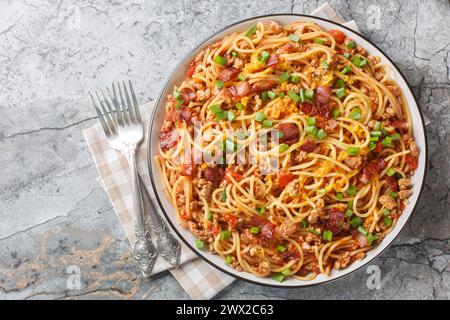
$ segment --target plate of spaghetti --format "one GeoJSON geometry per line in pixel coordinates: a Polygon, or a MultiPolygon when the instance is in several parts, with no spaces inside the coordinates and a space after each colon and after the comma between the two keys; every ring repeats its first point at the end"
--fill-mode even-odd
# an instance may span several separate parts
{"type": "Polygon", "coordinates": [[[408,220],[420,195],[426,170],[426,140],[423,119],[413,95],[403,75],[382,51],[354,31],[324,19],[302,15],[273,15],[249,19],[225,28],[198,46],[177,66],[162,90],[152,116],[149,142],[150,175],[157,199],[167,219],[182,240],[201,257],[215,267],[235,277],[259,284],[287,287],[314,285],[336,279],[363,266],[380,254],[396,237],[408,220]]]}

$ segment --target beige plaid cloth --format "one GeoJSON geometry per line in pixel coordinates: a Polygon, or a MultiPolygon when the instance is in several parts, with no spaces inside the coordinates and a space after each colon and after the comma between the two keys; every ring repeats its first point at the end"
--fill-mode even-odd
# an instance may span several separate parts
{"type": "MultiPolygon", "coordinates": [[[[135,242],[131,192],[131,180],[126,159],[118,152],[111,148],[99,124],[83,131],[84,136],[92,155],[99,174],[98,181],[107,193],[120,222],[131,244],[135,242]]],[[[233,278],[217,270],[199,258],[182,243],[181,268],[169,270],[179,283],[192,299],[210,299],[232,282],[233,278]]],[[[153,201],[155,197],[153,192],[147,167],[147,154],[146,149],[147,141],[143,141],[137,153],[138,171],[153,201]]],[[[357,30],[354,20],[346,23],[329,4],[324,4],[311,14],[330,19],[357,30]]],[[[155,102],[151,102],[141,106],[141,113],[145,129],[147,129],[148,119],[155,102]]],[[[154,274],[170,269],[170,265],[163,258],[158,258],[154,268],[154,274]]],[[[148,212],[148,204],[144,203],[145,212],[148,212]]],[[[159,214],[164,217],[160,209],[156,206],[159,214]]]]}

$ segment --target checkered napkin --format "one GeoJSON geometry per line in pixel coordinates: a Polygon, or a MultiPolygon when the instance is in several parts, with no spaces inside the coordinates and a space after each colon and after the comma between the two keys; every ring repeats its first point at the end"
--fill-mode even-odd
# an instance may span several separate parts
{"type": "MultiPolygon", "coordinates": [[[[96,125],[83,131],[84,136],[92,155],[99,174],[98,181],[107,193],[120,222],[131,244],[135,242],[131,189],[131,179],[126,159],[118,152],[111,148],[100,125],[96,125]]],[[[180,241],[182,247],[181,260],[181,268],[169,270],[179,283],[192,299],[210,299],[232,282],[233,278],[215,269],[199,258],[180,241]]],[[[137,164],[138,170],[151,199],[155,199],[147,167],[147,141],[143,141],[137,153],[137,164]]],[[[336,21],[358,31],[355,21],[345,22],[329,4],[324,4],[311,14],[336,21]]],[[[140,107],[143,122],[146,130],[151,111],[154,106],[154,101],[140,107]]],[[[155,274],[168,269],[172,267],[163,259],[159,257],[152,272],[155,274]]],[[[150,209],[148,203],[144,203],[145,213],[150,209]]],[[[164,217],[161,211],[158,207],[157,212],[164,217]]]]}

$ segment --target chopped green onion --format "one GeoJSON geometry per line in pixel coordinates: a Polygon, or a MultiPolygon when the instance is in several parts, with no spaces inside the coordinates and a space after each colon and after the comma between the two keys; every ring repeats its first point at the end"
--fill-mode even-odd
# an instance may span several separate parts
{"type": "Polygon", "coordinates": [[[277,95],[276,93],[272,91],[268,91],[268,96],[270,99],[274,99],[278,96],[277,95]]]}
{"type": "Polygon", "coordinates": [[[314,98],[314,91],[310,90],[308,90],[308,89],[304,91],[304,95],[306,99],[311,100],[314,98]]]}
{"type": "Polygon", "coordinates": [[[336,199],[341,200],[343,199],[343,193],[341,192],[339,192],[335,194],[336,199]]]}
{"type": "Polygon", "coordinates": [[[281,74],[280,77],[280,81],[283,82],[288,81],[290,77],[289,73],[287,72],[285,72],[281,74]]]}
{"type": "Polygon", "coordinates": [[[358,147],[348,147],[346,151],[348,155],[355,156],[359,154],[359,152],[360,148],[358,147]]]}
{"type": "Polygon", "coordinates": [[[253,227],[249,229],[250,233],[255,234],[257,234],[259,231],[260,230],[259,227],[253,227]]]}
{"type": "Polygon", "coordinates": [[[361,120],[362,116],[361,114],[361,110],[359,108],[355,108],[349,115],[349,119],[350,118],[354,120],[361,120]]]}
{"type": "Polygon", "coordinates": [[[398,197],[398,193],[396,192],[390,192],[389,195],[393,198],[397,198],[398,197]]]}
{"type": "Polygon", "coordinates": [[[348,42],[346,45],[348,48],[354,48],[356,45],[355,41],[351,40],[353,41],[348,42]]]}
{"type": "Polygon", "coordinates": [[[255,121],[260,122],[264,121],[266,118],[265,114],[264,113],[260,111],[261,112],[257,112],[255,116],[255,121]]]}
{"type": "Polygon", "coordinates": [[[217,104],[213,104],[215,105],[212,105],[209,107],[211,111],[215,114],[222,112],[223,112],[223,111],[219,105],[217,104]]]}
{"type": "Polygon", "coordinates": [[[306,228],[310,225],[309,224],[306,220],[302,220],[300,223],[301,228],[306,228]]]}
{"type": "Polygon", "coordinates": [[[361,233],[362,235],[367,236],[368,233],[366,229],[365,231],[365,228],[361,226],[358,226],[357,231],[361,233]]]}
{"type": "Polygon", "coordinates": [[[311,228],[307,230],[308,232],[316,235],[320,235],[320,232],[319,232],[314,229],[311,228]]]}
{"type": "Polygon", "coordinates": [[[377,146],[377,142],[371,141],[368,146],[368,150],[371,151],[373,151],[377,146]]]}
{"type": "Polygon", "coordinates": [[[233,152],[237,150],[237,146],[232,140],[226,139],[225,143],[226,149],[227,151],[232,152],[233,152]]]}
{"type": "Polygon", "coordinates": [[[377,142],[379,139],[379,137],[377,136],[373,136],[368,140],[371,142],[377,142]]]}
{"type": "Polygon", "coordinates": [[[316,126],[312,125],[313,126],[307,126],[305,129],[305,131],[311,135],[311,136],[316,137],[318,132],[318,128],[316,126]]]}
{"type": "Polygon", "coordinates": [[[283,245],[278,245],[277,247],[277,251],[281,252],[282,254],[286,249],[286,247],[282,246],[283,245]]]}
{"type": "Polygon", "coordinates": [[[257,27],[258,26],[254,25],[245,33],[245,36],[251,38],[251,36],[255,34],[256,32],[257,27]]]}
{"type": "Polygon", "coordinates": [[[223,81],[219,80],[216,80],[215,85],[216,87],[220,89],[221,87],[222,89],[224,85],[223,81]]]}
{"type": "Polygon", "coordinates": [[[195,242],[196,247],[199,249],[203,249],[204,247],[204,241],[199,239],[196,239],[195,242]]]}
{"type": "Polygon", "coordinates": [[[322,67],[325,69],[328,69],[329,67],[328,63],[324,60],[321,60],[320,62],[322,67]]]}
{"type": "Polygon", "coordinates": [[[177,99],[181,97],[181,93],[176,89],[174,89],[173,92],[173,94],[172,94],[175,99],[177,99]]]}
{"type": "Polygon", "coordinates": [[[367,236],[368,244],[371,245],[372,245],[372,244],[374,241],[379,239],[378,236],[375,236],[371,234],[368,234],[367,236]]]}
{"type": "Polygon", "coordinates": [[[370,132],[371,136],[380,137],[382,135],[381,131],[372,131],[370,132]]]}
{"type": "Polygon", "coordinates": [[[282,143],[279,147],[279,151],[283,153],[284,152],[285,152],[289,149],[289,145],[283,143],[283,145],[282,143]]]}
{"type": "Polygon", "coordinates": [[[291,272],[289,268],[284,269],[281,273],[282,275],[287,276],[291,274],[291,272]]]}
{"type": "Polygon", "coordinates": [[[180,109],[183,102],[181,98],[179,98],[178,97],[177,102],[176,108],[179,109],[180,109]]]}
{"type": "Polygon", "coordinates": [[[270,55],[267,51],[262,51],[261,56],[261,58],[259,60],[260,62],[265,63],[266,63],[266,62],[270,55]]]}
{"type": "Polygon", "coordinates": [[[263,119],[262,125],[264,128],[268,128],[272,126],[273,124],[274,123],[270,120],[266,119],[264,121],[263,119]]]}
{"type": "Polygon", "coordinates": [[[306,101],[305,93],[304,89],[301,89],[299,93],[300,100],[302,103],[306,101]]]}
{"type": "Polygon", "coordinates": [[[348,65],[344,67],[341,72],[342,74],[346,74],[351,71],[352,71],[352,67],[349,65],[348,65]]]}
{"type": "Polygon", "coordinates": [[[244,110],[245,108],[245,107],[242,103],[238,102],[239,103],[235,103],[237,104],[235,105],[238,110],[244,110]]]}
{"type": "Polygon", "coordinates": [[[324,44],[324,40],[320,38],[316,38],[312,41],[314,41],[314,43],[321,44],[323,45],[324,44]]]}
{"type": "Polygon", "coordinates": [[[391,137],[387,136],[382,140],[382,145],[386,147],[391,147],[393,146],[392,139],[391,137]]]}
{"type": "Polygon", "coordinates": [[[295,34],[291,34],[287,36],[289,37],[288,38],[293,41],[295,42],[299,42],[300,40],[300,36],[295,34]]]}
{"type": "Polygon", "coordinates": [[[322,129],[319,129],[317,133],[317,138],[321,140],[323,140],[327,135],[326,131],[322,129]]]}
{"type": "Polygon", "coordinates": [[[317,191],[320,195],[322,195],[326,194],[327,190],[324,188],[320,189],[317,191]]]}
{"type": "Polygon", "coordinates": [[[292,75],[294,76],[291,76],[289,80],[293,83],[298,83],[300,80],[299,76],[298,76],[292,75]]]}
{"type": "Polygon", "coordinates": [[[390,213],[388,209],[384,208],[381,210],[381,212],[383,216],[383,217],[387,217],[390,213]]]}
{"type": "Polygon", "coordinates": [[[266,208],[262,206],[257,206],[256,209],[259,214],[264,214],[266,210],[266,208]]]}
{"type": "Polygon", "coordinates": [[[356,217],[350,221],[351,227],[352,225],[355,229],[356,228],[360,225],[361,225],[363,221],[362,218],[361,218],[357,216],[358,217],[356,217]]]}
{"type": "Polygon", "coordinates": [[[353,209],[354,201],[355,200],[352,200],[348,202],[348,207],[349,209],[353,209]]]}
{"type": "Polygon", "coordinates": [[[386,172],[387,175],[391,177],[392,176],[396,173],[396,170],[392,168],[389,168],[386,172]]]}
{"type": "Polygon", "coordinates": [[[400,138],[400,134],[396,133],[394,134],[393,134],[390,136],[392,140],[399,140],[400,138]]]}
{"type": "Polygon", "coordinates": [[[284,280],[285,276],[282,274],[281,273],[277,274],[272,275],[272,277],[271,278],[276,281],[281,282],[284,280]]]}
{"type": "Polygon", "coordinates": [[[279,95],[279,97],[284,97],[285,96],[284,92],[281,92],[279,95]]]}
{"type": "Polygon", "coordinates": [[[349,52],[345,52],[344,54],[343,52],[343,56],[348,59],[349,59],[351,55],[350,54],[349,52]]]}
{"type": "Polygon", "coordinates": [[[344,97],[345,95],[345,87],[341,87],[343,88],[340,88],[335,92],[336,96],[340,99],[344,97]]]}
{"type": "Polygon", "coordinates": [[[345,192],[349,195],[355,195],[357,191],[356,186],[354,185],[350,185],[348,189],[345,192]]]}
{"type": "Polygon", "coordinates": [[[230,111],[228,111],[228,119],[230,122],[234,122],[236,120],[236,116],[234,112],[230,111]]]}
{"type": "Polygon", "coordinates": [[[261,97],[262,101],[266,101],[268,98],[268,93],[269,92],[266,91],[262,92],[261,97]]]}
{"type": "Polygon", "coordinates": [[[351,60],[353,64],[359,67],[362,67],[366,65],[367,64],[367,60],[363,58],[360,57],[360,56],[356,56],[351,60]]]}
{"type": "Polygon", "coordinates": [[[381,129],[381,122],[376,122],[375,126],[374,127],[374,131],[380,131],[381,129]]]}
{"type": "Polygon", "coordinates": [[[232,257],[231,256],[227,256],[225,259],[225,264],[230,265],[232,262],[232,257]]]}
{"type": "Polygon", "coordinates": [[[314,125],[316,124],[316,120],[315,117],[308,117],[306,120],[307,124],[310,125],[314,125]]]}
{"type": "Polygon", "coordinates": [[[353,214],[353,211],[351,209],[347,209],[345,213],[345,215],[346,217],[351,218],[353,214]]]}
{"type": "Polygon", "coordinates": [[[383,128],[381,130],[383,136],[388,136],[388,135],[387,131],[383,128]]]}
{"type": "Polygon", "coordinates": [[[289,91],[288,94],[289,98],[290,98],[296,103],[298,103],[300,101],[300,97],[294,92],[293,91],[289,91]]]}
{"type": "Polygon", "coordinates": [[[338,109],[333,109],[332,114],[333,118],[338,118],[340,115],[340,110],[338,109]]]}
{"type": "Polygon", "coordinates": [[[242,81],[246,80],[247,76],[244,74],[240,73],[237,78],[241,81],[242,81]]]}
{"type": "Polygon", "coordinates": [[[222,66],[227,64],[228,60],[224,57],[218,55],[214,57],[214,62],[220,65],[222,65],[222,66]]]}
{"type": "Polygon", "coordinates": [[[212,221],[213,219],[213,214],[210,210],[207,215],[207,220],[212,221]]]}
{"type": "Polygon", "coordinates": [[[222,192],[221,196],[221,200],[222,202],[226,202],[227,198],[226,190],[225,188],[222,192]]]}
{"type": "Polygon", "coordinates": [[[250,134],[246,131],[241,130],[237,132],[236,135],[237,139],[242,140],[246,139],[250,134]]]}
{"type": "Polygon", "coordinates": [[[388,217],[384,217],[383,220],[384,225],[388,227],[390,227],[393,221],[392,219],[388,217]]]}
{"type": "Polygon", "coordinates": [[[335,84],[339,87],[337,88],[345,88],[345,81],[343,79],[339,78],[340,79],[336,80],[335,84]]]}
{"type": "Polygon", "coordinates": [[[229,238],[231,235],[230,231],[226,230],[222,230],[224,231],[221,231],[221,238],[222,240],[226,240],[229,239],[229,238]]]}
{"type": "Polygon", "coordinates": [[[329,230],[325,230],[323,233],[323,239],[327,241],[331,241],[332,239],[332,232],[329,230]]]}
{"type": "Polygon", "coordinates": [[[234,51],[232,51],[231,54],[234,58],[239,57],[239,53],[238,53],[234,51]]]}

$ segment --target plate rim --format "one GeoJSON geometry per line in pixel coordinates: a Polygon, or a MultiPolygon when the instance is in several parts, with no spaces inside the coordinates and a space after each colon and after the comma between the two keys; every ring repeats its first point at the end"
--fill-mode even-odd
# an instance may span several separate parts
{"type": "Polygon", "coordinates": [[[416,96],[411,86],[403,73],[389,56],[371,40],[367,39],[365,36],[350,28],[337,22],[321,17],[306,14],[284,13],[276,13],[250,17],[230,24],[222,28],[211,34],[186,53],[183,57],[172,70],[170,74],[166,79],[155,102],[155,106],[148,121],[149,127],[147,131],[147,161],[150,179],[158,205],[172,229],[177,235],[187,246],[192,251],[199,257],[213,267],[222,272],[238,280],[241,280],[249,283],[266,287],[289,289],[296,289],[317,286],[327,284],[345,278],[358,271],[382,255],[393,243],[398,237],[408,223],[415,212],[422,197],[425,185],[425,181],[428,170],[428,140],[424,117],[416,96]],[[392,65],[404,81],[417,107],[424,135],[425,155],[425,160],[423,177],[418,196],[409,216],[395,237],[376,255],[355,269],[331,279],[327,279],[317,283],[307,283],[296,285],[288,285],[265,283],[255,281],[239,275],[237,275],[216,264],[197,252],[192,244],[180,234],[176,227],[174,222],[166,211],[156,190],[154,175],[151,164],[151,138],[154,127],[153,125],[157,110],[156,106],[160,104],[164,92],[168,84],[178,69],[189,56],[218,34],[232,27],[252,20],[281,16],[304,17],[320,20],[329,23],[358,35],[377,49],[392,65]]]}

